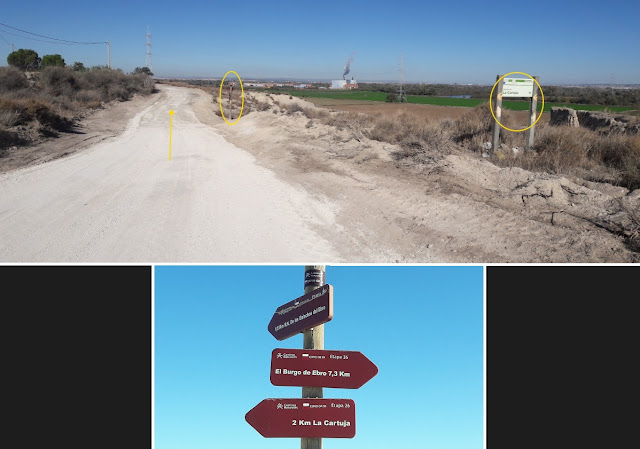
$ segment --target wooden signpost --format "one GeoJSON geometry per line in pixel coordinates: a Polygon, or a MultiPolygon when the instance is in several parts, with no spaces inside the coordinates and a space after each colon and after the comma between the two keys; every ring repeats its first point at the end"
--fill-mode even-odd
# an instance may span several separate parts
{"type": "Polygon", "coordinates": [[[324,266],[305,266],[305,295],[277,308],[268,326],[269,331],[277,340],[283,340],[303,331],[303,349],[291,349],[275,348],[272,353],[270,378],[274,386],[302,386],[302,398],[271,398],[263,400],[245,415],[246,421],[264,437],[301,437],[301,449],[322,449],[322,438],[353,438],[355,434],[355,402],[350,399],[323,399],[323,387],[355,389],[361,387],[378,373],[378,367],[361,353],[356,351],[324,350],[324,324],[333,318],[333,286],[324,283],[325,275],[324,266]]]}
{"type": "MultiPolygon", "coordinates": [[[[534,142],[534,134],[537,111],[537,105],[539,77],[535,76],[532,78],[507,78],[506,76],[501,80],[501,76],[497,75],[496,79],[497,85],[494,116],[492,143],[492,151],[495,152],[499,147],[499,138],[502,127],[500,123],[502,115],[502,98],[530,98],[529,117],[529,128],[526,130],[525,145],[527,149],[532,149],[534,142]]],[[[505,127],[509,131],[519,132],[519,130],[512,130],[505,127]]]]}

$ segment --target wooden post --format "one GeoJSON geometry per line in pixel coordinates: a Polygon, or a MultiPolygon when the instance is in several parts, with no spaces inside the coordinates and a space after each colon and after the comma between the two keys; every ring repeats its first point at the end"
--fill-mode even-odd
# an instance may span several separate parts
{"type": "Polygon", "coordinates": [[[232,93],[233,85],[231,82],[229,85],[229,103],[228,101],[229,106],[229,110],[230,120],[233,120],[232,107],[232,93]]]}
{"type": "Polygon", "coordinates": [[[108,67],[110,70],[111,66],[110,51],[110,42],[108,39],[107,43],[108,49],[108,67]]]}
{"type": "MultiPolygon", "coordinates": [[[[533,125],[536,121],[537,109],[537,102],[538,88],[537,84],[533,86],[533,95],[530,102],[530,120],[529,125],[533,125]]],[[[531,149],[534,144],[534,134],[535,126],[531,126],[526,133],[526,149],[531,149]]],[[[535,80],[539,82],[539,76],[534,76],[535,80]]]]}
{"type": "MultiPolygon", "coordinates": [[[[501,127],[499,123],[496,122],[501,120],[502,97],[503,85],[503,81],[498,83],[497,90],[496,100],[495,105],[495,116],[496,120],[494,120],[493,127],[492,152],[494,153],[499,147],[499,140],[501,127]]],[[[500,79],[500,75],[496,75],[496,81],[500,79]]]]}
{"type": "MultiPolygon", "coordinates": [[[[304,294],[308,293],[325,284],[325,277],[326,273],[324,264],[320,266],[305,266],[305,283],[304,294]]],[[[324,349],[324,325],[320,325],[311,329],[305,330],[303,334],[303,349],[324,349]]],[[[323,398],[323,387],[302,387],[302,398],[323,398]]],[[[322,449],[322,438],[301,438],[301,449],[322,449]]]]}

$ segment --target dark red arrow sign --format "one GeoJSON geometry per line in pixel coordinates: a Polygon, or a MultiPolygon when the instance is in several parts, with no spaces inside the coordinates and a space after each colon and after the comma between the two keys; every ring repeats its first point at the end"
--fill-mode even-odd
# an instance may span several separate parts
{"type": "Polygon", "coordinates": [[[246,421],[264,437],[294,437],[325,438],[353,438],[355,434],[355,404],[353,400],[347,399],[265,399],[247,413],[245,417],[246,421]]]}
{"type": "Polygon", "coordinates": [[[325,323],[331,320],[333,316],[333,286],[326,284],[317,289],[277,308],[268,326],[269,331],[277,340],[283,340],[315,326],[325,323]]]}
{"type": "Polygon", "coordinates": [[[360,352],[352,351],[317,350],[281,349],[277,348],[272,351],[270,380],[273,385],[280,386],[299,386],[343,388],[358,389],[378,373],[378,367],[360,352]]]}

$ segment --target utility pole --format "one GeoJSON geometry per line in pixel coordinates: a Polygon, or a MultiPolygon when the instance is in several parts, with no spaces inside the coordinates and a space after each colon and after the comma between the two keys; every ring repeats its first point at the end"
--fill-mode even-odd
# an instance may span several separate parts
{"type": "Polygon", "coordinates": [[[108,49],[108,67],[110,70],[111,66],[110,49],[110,42],[109,40],[105,43],[107,43],[108,49]]]}
{"type": "MultiPolygon", "coordinates": [[[[326,270],[323,264],[318,266],[305,266],[305,271],[304,294],[308,293],[325,284],[326,270]]],[[[303,349],[324,349],[324,324],[305,330],[303,333],[303,349]]],[[[302,398],[323,398],[323,387],[302,387],[302,398]]],[[[301,438],[301,449],[322,449],[322,438],[301,438]]]]}
{"type": "Polygon", "coordinates": [[[12,53],[15,52],[15,47],[13,43],[11,45],[12,49],[12,53]]]}
{"type": "Polygon", "coordinates": [[[146,65],[152,73],[152,68],[151,49],[151,37],[150,28],[151,27],[147,26],[146,41],[146,65]]]}

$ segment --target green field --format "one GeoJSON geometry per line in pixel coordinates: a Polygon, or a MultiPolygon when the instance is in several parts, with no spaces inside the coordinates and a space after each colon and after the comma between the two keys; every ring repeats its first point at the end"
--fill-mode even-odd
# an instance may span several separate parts
{"type": "MultiPolygon", "coordinates": [[[[287,93],[293,96],[299,97],[340,99],[349,100],[374,101],[385,102],[388,94],[381,92],[357,91],[301,90],[284,90],[280,93],[287,93]]],[[[445,106],[474,107],[487,101],[489,100],[422,96],[407,96],[408,103],[419,104],[427,104],[445,106]]],[[[597,105],[573,104],[553,103],[545,103],[545,111],[549,111],[551,107],[567,107],[579,110],[621,112],[635,109],[632,107],[609,106],[597,105]]],[[[529,103],[525,101],[503,101],[503,108],[511,110],[529,110],[529,103]]],[[[538,103],[538,111],[541,111],[541,104],[538,103]]]]}

